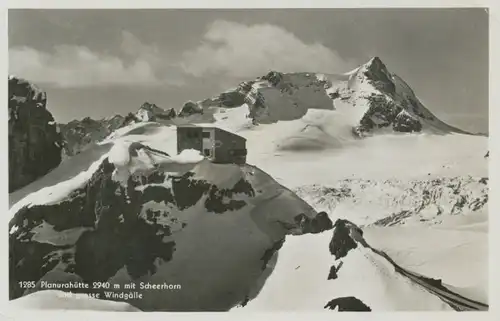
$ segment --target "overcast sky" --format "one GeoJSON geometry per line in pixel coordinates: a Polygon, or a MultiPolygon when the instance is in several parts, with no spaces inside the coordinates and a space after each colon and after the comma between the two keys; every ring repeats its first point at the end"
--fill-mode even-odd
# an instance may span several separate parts
{"type": "Polygon", "coordinates": [[[268,70],[291,71],[346,72],[376,56],[380,57],[390,70],[405,80],[429,109],[448,122],[468,130],[487,131],[488,117],[488,13],[483,9],[306,9],[225,10],[107,10],[9,10],[9,73],[31,80],[48,92],[48,107],[58,122],[64,122],[88,116],[98,118],[137,110],[146,100],[165,108],[179,108],[186,100],[200,100],[237,85],[241,81],[264,75],[268,70]]]}

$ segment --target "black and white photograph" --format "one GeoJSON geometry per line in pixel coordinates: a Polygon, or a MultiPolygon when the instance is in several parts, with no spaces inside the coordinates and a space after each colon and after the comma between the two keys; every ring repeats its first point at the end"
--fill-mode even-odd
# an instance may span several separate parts
{"type": "Polygon", "coordinates": [[[233,317],[258,312],[346,312],[489,311],[489,266],[489,88],[490,12],[487,7],[371,8],[310,8],[212,8],[8,9],[8,180],[8,276],[8,305],[15,311],[231,312],[233,317]]]}

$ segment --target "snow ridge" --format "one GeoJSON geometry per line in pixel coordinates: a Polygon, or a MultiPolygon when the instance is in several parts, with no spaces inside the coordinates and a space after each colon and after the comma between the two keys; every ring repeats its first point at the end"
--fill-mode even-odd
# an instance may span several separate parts
{"type": "MultiPolygon", "coordinates": [[[[393,260],[385,253],[371,247],[363,237],[363,231],[358,227],[352,223],[346,220],[337,220],[334,226],[333,235],[330,245],[330,252],[335,258],[339,265],[332,265],[331,272],[328,278],[335,280],[343,277],[342,271],[346,269],[352,269],[354,263],[359,264],[360,254],[362,254],[363,260],[369,262],[383,279],[383,284],[386,286],[396,285],[395,283],[402,283],[397,285],[401,290],[405,287],[409,295],[414,298],[419,295],[424,300],[438,307],[440,306],[435,299],[437,298],[454,310],[462,311],[467,310],[471,311],[484,310],[488,310],[488,305],[464,297],[459,294],[452,291],[442,284],[441,280],[432,279],[404,269],[393,260]]],[[[397,297],[391,299],[397,302],[397,297]]],[[[445,306],[440,307],[446,310],[445,306]]],[[[362,298],[365,296],[360,293],[362,298]]]]}
{"type": "Polygon", "coordinates": [[[439,280],[426,277],[404,268],[384,252],[372,247],[365,238],[363,230],[348,220],[338,219],[331,230],[317,235],[288,236],[277,258],[274,271],[257,297],[242,307],[233,308],[232,312],[265,311],[297,311],[326,309],[337,311],[444,311],[463,310],[482,311],[488,309],[488,305],[461,295],[452,287],[439,280]]]}

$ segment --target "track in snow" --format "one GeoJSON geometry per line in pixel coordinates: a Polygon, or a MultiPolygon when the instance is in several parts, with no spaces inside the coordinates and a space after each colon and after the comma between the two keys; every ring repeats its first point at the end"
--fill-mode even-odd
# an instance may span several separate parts
{"type": "Polygon", "coordinates": [[[460,311],[487,311],[489,307],[488,305],[474,300],[472,300],[451,291],[442,285],[440,280],[431,279],[410,271],[404,269],[391,259],[385,252],[377,250],[369,246],[368,246],[373,252],[383,257],[393,265],[396,272],[408,279],[412,282],[420,286],[430,293],[438,297],[455,310],[460,311]]]}

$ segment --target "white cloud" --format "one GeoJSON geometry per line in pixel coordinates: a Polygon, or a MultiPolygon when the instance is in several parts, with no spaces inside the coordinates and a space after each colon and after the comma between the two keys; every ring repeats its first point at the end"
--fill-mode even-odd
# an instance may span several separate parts
{"type": "Polygon", "coordinates": [[[222,74],[234,77],[243,77],[260,75],[272,69],[284,72],[304,71],[319,72],[343,72],[347,70],[350,64],[345,61],[334,51],[320,43],[305,43],[293,34],[280,27],[267,24],[261,24],[248,26],[243,24],[227,21],[216,21],[209,28],[204,37],[204,42],[198,47],[184,53],[182,67],[188,73],[198,77],[211,74],[222,74]]]}
{"type": "Polygon", "coordinates": [[[333,50],[318,43],[305,43],[293,34],[278,26],[263,24],[249,26],[235,22],[217,21],[210,25],[198,47],[179,53],[167,48],[144,44],[130,32],[123,31],[120,51],[115,55],[93,51],[86,46],[63,45],[56,46],[48,53],[28,47],[15,47],[9,49],[9,73],[28,79],[36,83],[68,88],[100,86],[178,86],[186,84],[189,77],[221,76],[217,79],[221,84],[232,83],[234,78],[254,77],[262,75],[272,69],[284,72],[302,71],[343,72],[349,69],[349,65],[333,50]]]}
{"type": "Polygon", "coordinates": [[[139,57],[147,61],[152,64],[156,64],[160,63],[164,59],[160,59],[166,54],[160,52],[159,48],[155,45],[148,45],[144,44],[135,36],[131,33],[127,31],[122,31],[122,40],[120,48],[124,54],[130,57],[135,58],[139,57]]]}
{"type": "Polygon", "coordinates": [[[9,50],[9,73],[40,83],[48,83],[60,87],[85,87],[102,84],[109,85],[143,83],[150,83],[155,81],[155,77],[149,62],[138,58],[128,66],[123,61],[116,57],[93,52],[86,47],[80,46],[73,46],[61,45],[55,47],[52,53],[41,52],[29,47],[13,48],[9,50]]]}
{"type": "Polygon", "coordinates": [[[64,45],[55,46],[51,52],[44,52],[28,47],[15,47],[9,49],[9,73],[28,79],[36,83],[47,84],[65,88],[88,87],[104,85],[139,85],[144,86],[172,84],[181,84],[181,80],[167,77],[167,75],[156,75],[158,65],[162,60],[162,53],[154,46],[143,45],[135,36],[127,32],[123,32],[121,49],[128,60],[116,56],[95,52],[84,46],[64,45]]]}

